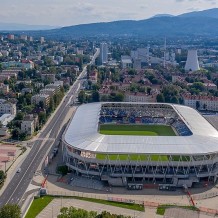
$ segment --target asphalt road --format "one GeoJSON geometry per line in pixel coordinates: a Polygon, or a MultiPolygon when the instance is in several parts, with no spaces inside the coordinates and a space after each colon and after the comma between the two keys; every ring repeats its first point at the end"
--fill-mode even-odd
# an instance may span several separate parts
{"type": "MultiPolygon", "coordinates": [[[[45,155],[51,148],[51,142],[54,146],[60,139],[58,133],[60,129],[60,125],[62,122],[70,107],[71,102],[75,101],[78,93],[81,89],[83,80],[82,79],[86,74],[86,67],[85,67],[65,97],[60,106],[48,124],[45,128],[40,134],[38,138],[34,143],[30,152],[20,167],[22,172],[16,173],[9,183],[2,195],[0,197],[0,207],[6,204],[19,204],[23,196],[33,177],[35,172],[39,166],[41,162],[45,157],[45,155]]],[[[93,58],[94,60],[99,54],[99,48],[93,58]]],[[[94,64],[94,61],[91,61],[90,64],[94,64]]]]}

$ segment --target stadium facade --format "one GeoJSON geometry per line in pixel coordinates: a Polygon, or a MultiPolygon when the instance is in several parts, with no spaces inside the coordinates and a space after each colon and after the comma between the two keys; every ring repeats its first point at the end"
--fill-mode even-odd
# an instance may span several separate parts
{"type": "Polygon", "coordinates": [[[131,183],[147,184],[166,184],[173,187],[180,187],[184,186],[191,187],[193,184],[205,181],[216,181],[218,173],[218,131],[209,123],[195,110],[189,107],[179,105],[159,103],[93,103],[80,106],[66,128],[62,138],[63,158],[67,166],[77,174],[97,178],[103,181],[107,181],[111,185],[125,186],[131,183]],[[176,134],[176,136],[140,136],[118,135],[104,135],[99,133],[99,124],[118,124],[163,125],[171,126],[176,134]]]}

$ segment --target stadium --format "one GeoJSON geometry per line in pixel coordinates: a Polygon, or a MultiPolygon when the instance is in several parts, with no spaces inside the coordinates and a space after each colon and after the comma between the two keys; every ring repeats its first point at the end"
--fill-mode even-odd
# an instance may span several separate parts
{"type": "Polygon", "coordinates": [[[85,104],[78,107],[74,115],[70,121],[62,137],[63,159],[67,165],[76,175],[95,178],[108,183],[112,186],[122,186],[131,187],[132,184],[158,184],[167,187],[191,187],[196,184],[207,181],[216,182],[218,171],[218,132],[210,123],[195,110],[189,107],[180,105],[160,103],[139,103],[116,102],[112,103],[97,103],[85,104]]]}

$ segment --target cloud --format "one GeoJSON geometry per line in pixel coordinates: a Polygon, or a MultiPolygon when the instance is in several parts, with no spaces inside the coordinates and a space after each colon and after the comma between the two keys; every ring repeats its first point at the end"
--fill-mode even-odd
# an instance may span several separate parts
{"type": "Polygon", "coordinates": [[[7,22],[16,23],[53,25],[57,26],[71,25],[83,23],[100,22],[110,21],[124,19],[145,19],[157,14],[171,14],[175,15],[190,11],[191,8],[201,10],[213,7],[218,7],[218,0],[165,0],[167,1],[159,0],[153,0],[151,5],[150,0],[111,0],[107,1],[99,0],[27,0],[8,0],[6,1],[2,0],[0,18],[1,22],[7,22]]]}

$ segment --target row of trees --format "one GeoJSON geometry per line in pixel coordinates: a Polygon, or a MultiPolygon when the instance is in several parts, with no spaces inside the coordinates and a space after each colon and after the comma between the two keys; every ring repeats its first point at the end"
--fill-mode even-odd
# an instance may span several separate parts
{"type": "Polygon", "coordinates": [[[58,214],[58,218],[131,218],[128,216],[112,214],[108,212],[104,211],[102,213],[98,214],[97,212],[91,211],[90,212],[83,209],[77,209],[73,207],[68,207],[70,208],[64,207],[61,210],[59,216],[58,214]]]}
{"type": "Polygon", "coordinates": [[[98,102],[101,100],[102,101],[107,101],[122,102],[124,99],[124,94],[120,92],[116,93],[117,92],[111,93],[111,94],[107,96],[108,95],[103,95],[100,100],[100,95],[98,91],[93,91],[91,94],[87,92],[87,93],[83,90],[82,89],[78,95],[78,99],[79,103],[83,103],[98,102]]]}

